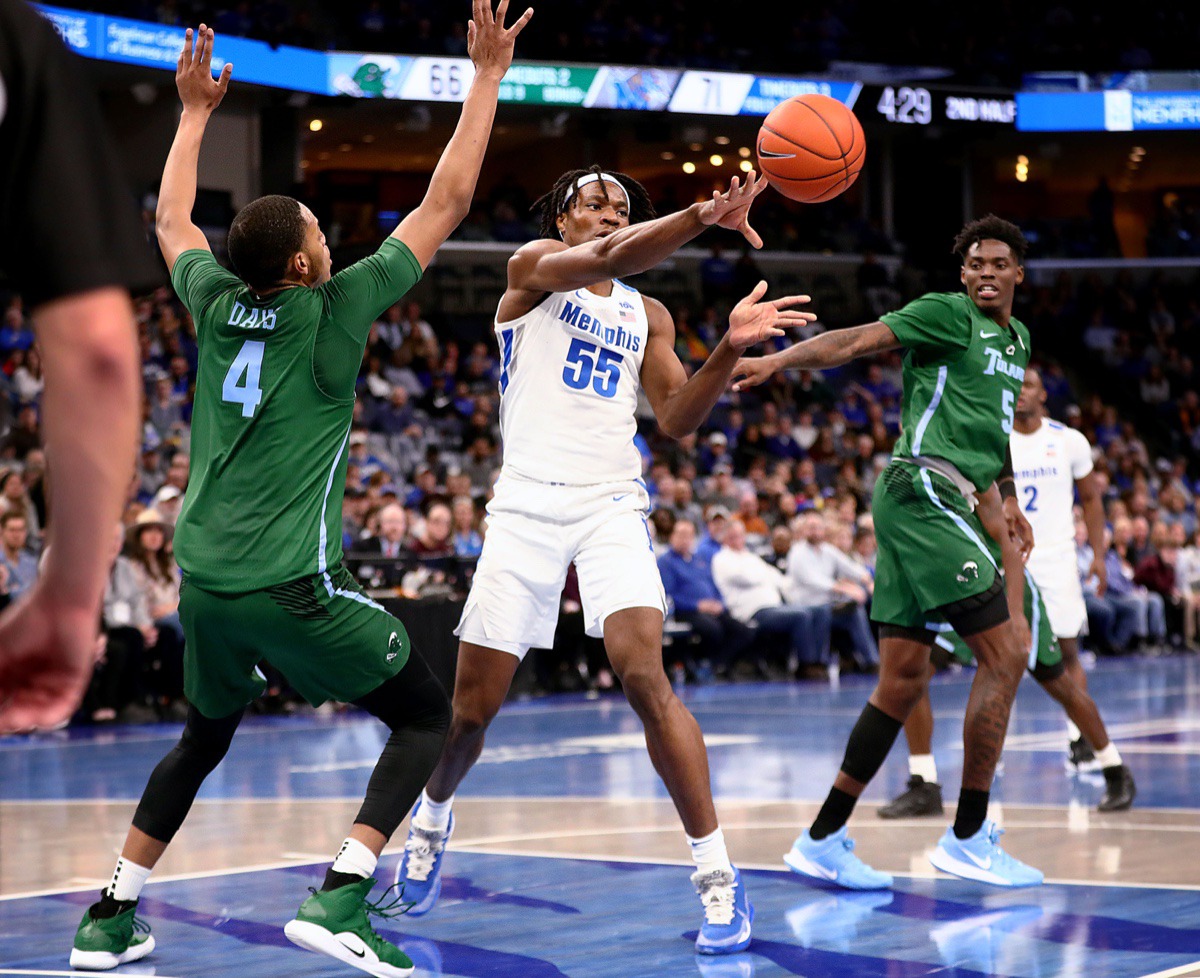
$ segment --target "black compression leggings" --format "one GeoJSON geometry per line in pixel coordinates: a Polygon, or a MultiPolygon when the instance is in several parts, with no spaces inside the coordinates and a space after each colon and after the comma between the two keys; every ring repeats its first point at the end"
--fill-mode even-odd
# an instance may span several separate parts
{"type": "MultiPolygon", "coordinates": [[[[414,803],[438,761],[449,725],[451,710],[447,694],[424,660],[414,650],[402,671],[354,702],[384,722],[392,731],[369,782],[364,802],[356,820],[390,837],[414,803]]],[[[221,718],[209,719],[190,706],[182,738],[153,770],[134,816],[132,825],[156,840],[169,843],[182,824],[203,781],[225,755],[245,710],[221,718]]]]}

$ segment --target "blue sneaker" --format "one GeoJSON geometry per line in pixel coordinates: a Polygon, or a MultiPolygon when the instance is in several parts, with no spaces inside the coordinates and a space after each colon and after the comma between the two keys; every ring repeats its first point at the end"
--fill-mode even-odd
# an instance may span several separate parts
{"type": "Polygon", "coordinates": [[[690,876],[704,908],[705,918],[695,943],[697,953],[707,955],[723,955],[736,953],[748,947],[751,941],[751,926],[755,910],[747,897],[739,871],[735,867],[732,872],[721,870],[705,873],[698,871],[690,876]]]}
{"type": "Polygon", "coordinates": [[[867,865],[853,853],[855,842],[848,837],[847,827],[843,826],[840,830],[819,841],[814,841],[806,829],[795,841],[791,850],[783,857],[786,864],[796,873],[852,890],[873,890],[890,888],[894,882],[892,875],[875,870],[867,865]]]}
{"type": "Polygon", "coordinates": [[[419,800],[414,809],[409,832],[405,845],[405,853],[396,869],[395,884],[403,887],[402,895],[405,902],[414,901],[407,914],[414,917],[423,915],[433,908],[441,892],[441,867],[445,849],[454,827],[454,818],[451,812],[447,829],[443,832],[426,830],[415,825],[415,817],[421,806],[419,800]]]}
{"type": "Polygon", "coordinates": [[[929,857],[933,865],[944,872],[964,878],[1004,887],[1036,886],[1043,882],[1044,873],[1021,862],[1004,851],[997,843],[1003,832],[992,820],[985,820],[979,831],[967,839],[958,839],[949,827],[929,857]]]}

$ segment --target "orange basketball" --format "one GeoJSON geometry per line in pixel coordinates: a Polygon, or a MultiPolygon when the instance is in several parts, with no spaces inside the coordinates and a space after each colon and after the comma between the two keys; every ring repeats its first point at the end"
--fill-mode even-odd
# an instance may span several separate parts
{"type": "Polygon", "coordinates": [[[808,203],[828,201],[842,193],[854,183],[865,161],[866,143],[862,128],[853,111],[835,99],[817,93],[793,97],[777,105],[762,122],[757,141],[757,154],[760,170],[777,190],[793,200],[808,203]]]}

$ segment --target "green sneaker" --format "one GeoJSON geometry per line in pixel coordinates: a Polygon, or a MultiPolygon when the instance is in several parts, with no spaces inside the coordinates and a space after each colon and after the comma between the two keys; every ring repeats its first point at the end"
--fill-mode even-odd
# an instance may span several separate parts
{"type": "Polygon", "coordinates": [[[151,953],[155,947],[155,938],[149,934],[150,926],[135,916],[136,904],[111,918],[96,918],[91,915],[97,904],[85,911],[75,937],[70,957],[70,967],[81,970],[109,970],[123,964],[141,959],[151,953]]]}
{"type": "Polygon", "coordinates": [[[304,949],[325,954],[379,978],[407,978],[414,970],[413,962],[394,945],[375,932],[370,923],[368,914],[391,918],[406,912],[409,907],[398,898],[389,904],[367,903],[366,896],[377,882],[373,877],[328,891],[320,891],[310,888],[311,896],[302,903],[296,917],[285,925],[285,935],[295,944],[304,949]]]}

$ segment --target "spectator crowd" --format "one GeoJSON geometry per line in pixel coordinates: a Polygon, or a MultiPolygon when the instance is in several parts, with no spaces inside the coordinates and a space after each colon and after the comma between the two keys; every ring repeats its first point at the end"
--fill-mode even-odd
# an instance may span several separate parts
{"type": "MultiPolygon", "coordinates": [[[[806,678],[877,667],[878,651],[869,618],[875,549],[870,494],[899,434],[901,359],[893,354],[835,370],[782,375],[744,394],[726,393],[701,431],[674,442],[659,434],[646,401],[640,404],[638,444],[652,501],[649,524],[670,605],[665,662],[682,681],[788,676],[806,678]]],[[[1091,647],[1102,654],[1196,646],[1200,587],[1196,456],[1200,448],[1200,410],[1191,356],[1200,319],[1200,282],[1155,275],[1140,283],[1122,272],[1109,282],[1087,275],[1024,288],[1017,311],[1037,340],[1050,414],[1085,433],[1092,445],[1109,530],[1106,591],[1086,579],[1091,647]]],[[[346,477],[342,538],[348,567],[373,594],[457,600],[465,594],[486,533],[485,506],[500,464],[497,350],[490,334],[464,343],[464,327],[407,301],[386,311],[371,332],[361,371],[346,477]]],[[[114,529],[113,566],[105,602],[97,672],[80,718],[98,723],[181,717],[183,637],[177,612],[181,576],[171,553],[172,531],[188,486],[189,427],[197,358],[193,324],[165,288],[136,302],[146,393],[139,460],[122,525],[114,529]]],[[[36,577],[48,518],[46,457],[40,431],[41,366],[21,298],[12,295],[0,305],[0,602],[16,601],[36,577]]],[[[693,371],[717,344],[734,287],[720,275],[709,275],[693,310],[676,309],[678,356],[693,371]]],[[[537,675],[544,686],[612,683],[601,654],[570,622],[578,601],[568,580],[560,645],[537,675]]],[[[913,275],[893,281],[867,258],[859,282],[863,306],[876,314],[942,282],[913,275]]],[[[1082,528],[1078,532],[1080,577],[1087,578],[1093,559],[1082,528]]],[[[274,677],[273,691],[286,698],[281,677],[274,677]]]]}

